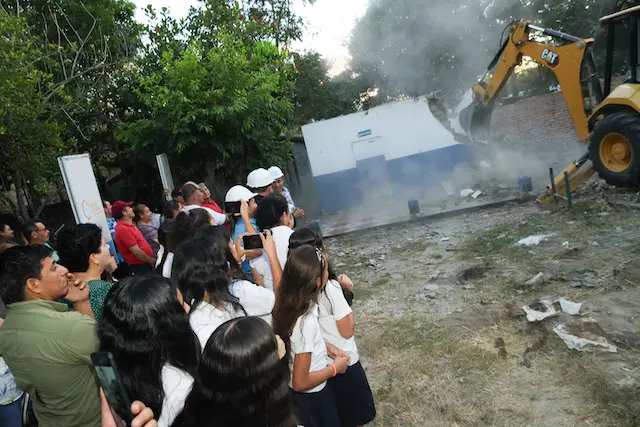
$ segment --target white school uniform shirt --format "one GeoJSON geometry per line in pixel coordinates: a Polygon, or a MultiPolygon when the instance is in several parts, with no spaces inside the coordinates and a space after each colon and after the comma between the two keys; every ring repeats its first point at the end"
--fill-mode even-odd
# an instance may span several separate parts
{"type": "Polygon", "coordinates": [[[161,415],[158,421],[158,427],[170,427],[173,422],[183,409],[186,399],[192,388],[194,380],[189,374],[171,365],[167,364],[162,367],[161,375],[163,390],[165,395],[163,401],[161,415]]]}
{"type": "Polygon", "coordinates": [[[341,336],[338,330],[336,322],[344,318],[353,312],[348,304],[343,294],[341,285],[336,280],[329,280],[320,294],[318,302],[319,308],[319,320],[323,339],[327,342],[334,345],[347,353],[350,358],[350,367],[359,361],[359,356],[354,337],[346,339],[341,336]]]}
{"type": "MultiPolygon", "coordinates": [[[[272,312],[275,302],[275,296],[273,292],[269,290],[258,286],[250,282],[242,280],[238,280],[230,284],[229,289],[230,293],[237,298],[246,311],[247,315],[260,317],[271,325],[272,321],[272,312]]],[[[195,309],[190,313],[189,320],[192,329],[197,336],[200,342],[203,351],[206,344],[210,337],[217,328],[225,322],[234,318],[241,317],[245,315],[242,310],[235,310],[229,305],[226,310],[220,310],[208,303],[204,302],[200,302],[195,309]]]]}
{"type": "MultiPolygon", "coordinates": [[[[296,354],[311,353],[310,373],[324,369],[328,366],[328,356],[325,342],[322,336],[318,315],[318,305],[313,302],[307,313],[296,320],[290,339],[291,355],[291,362],[290,369],[292,374],[288,385],[293,389],[293,361],[296,354]]],[[[326,385],[326,381],[309,390],[303,391],[306,393],[314,393],[323,390],[326,385]]]]}
{"type": "Polygon", "coordinates": [[[203,209],[207,211],[214,220],[217,225],[224,225],[227,219],[226,215],[217,212],[207,207],[202,206],[198,205],[189,205],[184,207],[183,206],[183,211],[187,213],[192,210],[197,209],[203,209]]]}
{"type": "MultiPolygon", "coordinates": [[[[271,229],[272,234],[276,248],[277,257],[282,269],[284,269],[288,254],[290,237],[293,233],[293,230],[287,226],[279,226],[271,229]]],[[[264,251],[261,256],[250,261],[250,266],[259,274],[264,277],[264,287],[273,291],[273,276],[268,255],[264,251]]]]}

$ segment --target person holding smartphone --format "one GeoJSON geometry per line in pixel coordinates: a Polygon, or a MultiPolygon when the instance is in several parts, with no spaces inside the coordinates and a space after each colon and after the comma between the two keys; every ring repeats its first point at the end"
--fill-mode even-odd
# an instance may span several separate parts
{"type": "MultiPolygon", "coordinates": [[[[240,237],[246,234],[255,234],[259,232],[255,217],[257,206],[255,199],[257,194],[240,185],[230,188],[225,197],[225,207],[228,213],[232,214],[231,219],[231,228],[232,240],[236,245],[240,241],[240,237]]],[[[241,267],[248,279],[255,282],[255,278],[253,275],[249,261],[256,258],[262,254],[261,250],[255,251],[247,251],[242,262],[241,267]]]]}
{"type": "Polygon", "coordinates": [[[258,225],[261,230],[270,230],[276,246],[276,250],[277,260],[273,260],[266,254],[251,261],[251,266],[256,276],[261,277],[265,287],[275,290],[277,285],[272,265],[272,261],[277,261],[281,269],[284,269],[289,248],[289,239],[293,231],[293,218],[289,213],[288,205],[286,200],[283,196],[274,194],[263,199],[256,212],[256,220],[258,225]]]}

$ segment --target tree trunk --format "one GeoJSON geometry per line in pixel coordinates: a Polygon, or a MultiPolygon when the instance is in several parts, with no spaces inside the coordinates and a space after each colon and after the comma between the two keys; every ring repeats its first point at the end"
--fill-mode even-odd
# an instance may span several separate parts
{"type": "Polygon", "coordinates": [[[23,220],[29,219],[28,211],[25,198],[24,187],[23,183],[22,178],[18,172],[13,177],[13,181],[15,185],[17,202],[19,214],[23,220]]]}

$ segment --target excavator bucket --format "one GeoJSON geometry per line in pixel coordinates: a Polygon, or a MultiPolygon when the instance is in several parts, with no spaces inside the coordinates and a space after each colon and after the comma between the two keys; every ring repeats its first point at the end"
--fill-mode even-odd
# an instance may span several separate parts
{"type": "Polygon", "coordinates": [[[460,111],[459,122],[462,128],[471,142],[487,144],[491,137],[490,127],[491,123],[491,116],[493,108],[474,102],[460,111]]]}

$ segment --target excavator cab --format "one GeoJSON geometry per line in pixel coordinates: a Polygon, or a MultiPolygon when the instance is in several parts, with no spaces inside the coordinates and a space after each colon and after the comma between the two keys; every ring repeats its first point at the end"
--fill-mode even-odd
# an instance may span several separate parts
{"type": "Polygon", "coordinates": [[[607,42],[603,92],[605,98],[589,118],[588,124],[590,133],[589,140],[589,155],[595,169],[609,184],[620,186],[635,186],[640,184],[640,68],[639,64],[640,50],[640,5],[605,17],[600,20],[607,30],[607,42]],[[614,55],[619,39],[624,43],[628,32],[628,68],[622,84],[612,89],[614,78],[614,55]]]}
{"type": "MultiPolygon", "coordinates": [[[[557,194],[566,194],[564,172],[568,172],[572,191],[596,172],[610,184],[620,186],[634,186],[640,184],[640,21],[640,5],[602,18],[601,24],[606,26],[606,56],[604,80],[598,75],[593,54],[594,38],[582,38],[534,25],[527,21],[513,21],[505,30],[500,49],[491,62],[485,74],[473,88],[473,103],[460,112],[459,121],[469,140],[474,143],[486,143],[491,140],[490,124],[492,112],[500,92],[524,56],[553,71],[557,79],[575,127],[577,138],[588,145],[588,151],[582,158],[571,163],[555,180],[557,194]],[[614,72],[614,52],[620,36],[628,31],[628,72],[624,82],[613,90],[614,72]],[[531,37],[533,32],[545,35],[547,39],[531,37]],[[548,42],[549,38],[563,43],[548,42]]],[[[554,199],[549,187],[546,193],[537,200],[545,205],[554,199]]]]}

